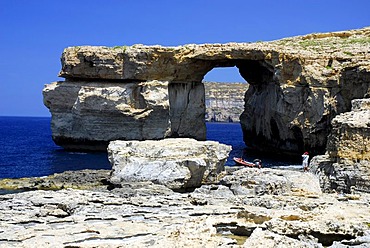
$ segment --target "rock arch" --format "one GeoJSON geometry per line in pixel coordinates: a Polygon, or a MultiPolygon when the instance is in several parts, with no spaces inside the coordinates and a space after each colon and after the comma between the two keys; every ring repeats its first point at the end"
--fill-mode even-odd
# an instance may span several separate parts
{"type": "Polygon", "coordinates": [[[270,42],[191,45],[175,47],[149,46],[139,45],[109,48],[88,46],[65,48],[62,57],[62,69],[59,75],[66,80],[62,82],[57,82],[46,86],[44,90],[44,103],[51,110],[53,137],[56,143],[70,149],[104,149],[108,142],[115,139],[160,139],[168,137],[193,137],[200,140],[205,139],[204,109],[204,88],[201,82],[205,74],[213,68],[234,66],[238,67],[240,73],[251,85],[246,93],[245,109],[240,119],[246,144],[257,149],[276,152],[295,153],[307,150],[317,154],[324,152],[332,118],[339,113],[350,110],[350,101],[355,98],[362,98],[369,95],[370,76],[369,61],[369,54],[366,46],[359,45],[363,40],[369,39],[369,28],[357,30],[297,37],[270,42]]]}

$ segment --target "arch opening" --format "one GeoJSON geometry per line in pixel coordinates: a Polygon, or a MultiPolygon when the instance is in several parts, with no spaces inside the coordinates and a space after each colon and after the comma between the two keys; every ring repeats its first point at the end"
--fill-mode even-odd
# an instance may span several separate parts
{"type": "Polygon", "coordinates": [[[234,165],[233,157],[240,157],[245,149],[245,145],[243,141],[243,136],[241,127],[239,121],[241,113],[244,111],[244,96],[249,86],[245,79],[240,74],[238,68],[234,65],[228,65],[225,67],[216,66],[204,76],[203,82],[205,89],[205,118],[206,124],[207,140],[214,140],[226,144],[231,145],[233,149],[230,153],[229,157],[226,162],[226,165],[234,165]]]}
{"type": "Polygon", "coordinates": [[[239,122],[240,115],[244,110],[244,95],[248,88],[248,85],[244,78],[239,74],[238,69],[235,67],[217,67],[207,73],[204,78],[203,82],[205,89],[205,122],[239,122]]]}
{"type": "MultiPolygon", "coordinates": [[[[285,157],[276,157],[276,151],[273,153],[266,153],[266,151],[272,151],[270,147],[284,147],[286,142],[293,143],[293,145],[301,146],[303,144],[294,144],[294,140],[288,141],[283,139],[284,133],[283,128],[286,128],[280,118],[279,105],[281,101],[281,90],[275,73],[275,69],[268,61],[260,60],[235,60],[231,61],[222,61],[214,62],[215,66],[204,76],[206,113],[205,115],[207,136],[207,140],[216,140],[234,146],[226,165],[234,164],[231,158],[242,156],[247,159],[251,160],[258,158],[268,161],[269,165],[288,165],[292,164],[292,160],[285,157]],[[225,123],[212,123],[215,122],[229,122],[227,115],[231,116],[229,111],[228,114],[226,108],[234,106],[239,101],[238,123],[243,118],[244,118],[240,123],[229,126],[225,123]],[[239,100],[236,100],[236,95],[230,93],[238,83],[245,86],[243,90],[239,90],[239,100]],[[275,156],[269,157],[274,153],[275,156]],[[217,111],[215,107],[219,108],[217,111]]],[[[299,130],[295,130],[294,137],[302,138],[299,130]]]]}

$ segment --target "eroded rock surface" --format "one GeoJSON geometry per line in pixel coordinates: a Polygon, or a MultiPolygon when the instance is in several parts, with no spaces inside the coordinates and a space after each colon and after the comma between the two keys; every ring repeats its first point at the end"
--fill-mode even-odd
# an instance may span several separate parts
{"type": "MultiPolygon", "coordinates": [[[[46,191],[40,190],[15,194],[0,195],[0,247],[157,247],[303,247],[344,247],[348,245],[356,245],[360,247],[370,246],[370,213],[369,208],[370,198],[368,194],[342,196],[335,194],[298,194],[294,191],[275,191],[270,193],[252,194],[248,190],[234,195],[232,187],[216,184],[204,185],[190,193],[176,193],[164,186],[147,182],[123,183],[120,187],[109,191],[100,187],[88,190],[65,189],[58,191],[46,191]]],[[[259,177],[259,183],[268,185],[274,177],[288,178],[295,188],[304,188],[303,184],[309,173],[296,172],[291,175],[286,171],[253,168],[227,173],[228,180],[237,184],[238,178],[259,177]]],[[[250,187],[252,182],[246,184],[244,179],[239,182],[241,187],[250,187]]]]}
{"type": "Polygon", "coordinates": [[[111,83],[75,82],[58,82],[48,85],[44,90],[45,96],[44,101],[50,108],[53,113],[52,124],[53,138],[56,144],[63,146],[68,149],[105,150],[108,142],[113,139],[134,139],[139,137],[142,139],[157,139],[165,137],[170,134],[171,128],[169,116],[168,83],[164,82],[132,83],[123,85],[119,85],[111,83]]]}
{"type": "Polygon", "coordinates": [[[330,135],[327,147],[327,154],[315,157],[312,162],[312,170],[320,175],[322,187],[329,191],[333,189],[342,192],[361,191],[370,192],[370,99],[360,99],[352,101],[352,111],[343,113],[335,117],[332,122],[333,127],[330,135]]]}
{"type": "Polygon", "coordinates": [[[111,182],[114,184],[120,184],[123,182],[148,181],[164,185],[172,189],[177,190],[198,187],[203,183],[215,183],[219,175],[224,169],[224,165],[231,150],[231,146],[226,145],[213,141],[197,141],[193,139],[178,138],[176,139],[167,139],[156,141],[111,141],[108,147],[108,154],[112,169],[111,182]]]}
{"type": "Polygon", "coordinates": [[[292,195],[290,194],[299,195],[310,196],[314,197],[321,194],[321,190],[318,179],[312,173],[302,173],[298,171],[267,169],[260,170],[260,169],[243,168],[236,171],[229,175],[223,177],[220,183],[229,187],[235,195],[263,195],[267,194],[274,195],[292,195]]]}
{"type": "Polygon", "coordinates": [[[85,169],[87,170],[71,171],[66,171],[62,173],[56,173],[52,175],[41,177],[37,177],[14,179],[9,178],[0,180],[0,191],[3,190],[5,192],[14,190],[15,192],[19,191],[42,190],[58,190],[67,188],[80,189],[94,189],[107,186],[110,176],[111,170],[95,170],[85,169]]]}
{"type": "Polygon", "coordinates": [[[105,151],[110,140],[145,140],[158,139],[175,136],[191,137],[201,140],[205,140],[204,106],[204,88],[201,83],[169,85],[169,82],[159,81],[137,82],[128,83],[80,81],[76,82],[67,81],[53,83],[46,86],[44,90],[44,103],[52,113],[52,120],[51,124],[53,139],[55,143],[67,149],[80,150],[100,150],[105,151]]]}
{"type": "MultiPolygon", "coordinates": [[[[144,91],[137,90],[138,97],[131,97],[133,106],[122,106],[117,110],[114,103],[110,104],[110,96],[105,96],[91,107],[93,115],[86,109],[80,113],[79,101],[87,96],[83,89],[73,96],[63,93],[62,87],[47,86],[44,92],[45,105],[51,110],[53,121],[53,138],[66,148],[71,144],[75,145],[94,144],[99,148],[102,140],[94,137],[97,129],[105,137],[104,144],[109,140],[111,127],[121,131],[112,139],[133,139],[127,133],[137,134],[134,139],[141,140],[152,137],[145,130],[141,133],[131,129],[131,123],[135,123],[140,127],[145,126],[149,119],[154,120],[153,125],[158,125],[157,135],[205,139],[204,112],[204,96],[202,80],[206,73],[216,67],[237,67],[241,75],[250,85],[245,97],[245,110],[241,117],[244,140],[247,145],[256,149],[289,153],[295,153],[307,150],[312,154],[324,154],[331,121],[336,115],[350,110],[352,99],[363,98],[369,95],[370,75],[370,28],[322,34],[314,34],[267,42],[190,45],[171,47],[136,45],[128,47],[71,47],[64,50],[62,57],[62,69],[59,75],[67,79],[64,83],[74,84],[77,80],[90,83],[92,88],[104,87],[106,82],[125,89],[133,84],[142,85],[144,91]],[[159,106],[147,103],[147,97],[142,92],[148,92],[144,86],[155,80],[168,83],[169,111],[162,104],[162,95],[158,95],[159,106]],[[81,124],[89,128],[87,132],[73,131],[81,124]],[[139,111],[127,119],[126,112],[132,113],[132,108],[139,111]],[[64,94],[67,98],[50,99],[50,95],[58,96],[64,94]],[[137,99],[142,99],[145,106],[139,108],[141,102],[137,99]],[[125,128],[123,123],[132,119],[125,128]],[[170,119],[171,127],[165,126],[170,119]],[[68,106],[58,108],[68,102],[68,106]]],[[[158,86],[160,91],[164,86],[158,86]]]]}

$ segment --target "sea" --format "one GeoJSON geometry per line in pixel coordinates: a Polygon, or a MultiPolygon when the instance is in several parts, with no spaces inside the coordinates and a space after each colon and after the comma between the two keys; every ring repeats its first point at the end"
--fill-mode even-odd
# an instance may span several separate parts
{"type": "MultiPolygon", "coordinates": [[[[107,154],[103,152],[75,152],[67,151],[60,147],[54,144],[51,136],[50,117],[4,117],[0,116],[0,178],[40,177],[71,170],[94,169],[111,169],[111,166],[107,158],[107,154]]],[[[300,158],[282,157],[272,154],[262,154],[254,151],[245,146],[243,142],[241,127],[239,123],[224,123],[211,122],[206,123],[207,129],[207,140],[218,141],[232,146],[232,150],[225,165],[234,166],[233,157],[242,157],[248,161],[252,161],[257,158],[262,159],[264,167],[296,167],[299,162],[300,158]]]]}

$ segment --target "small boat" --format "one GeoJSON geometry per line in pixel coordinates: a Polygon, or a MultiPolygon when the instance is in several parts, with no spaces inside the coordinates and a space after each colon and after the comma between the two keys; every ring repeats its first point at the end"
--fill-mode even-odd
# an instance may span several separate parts
{"type": "Polygon", "coordinates": [[[246,161],[241,158],[234,157],[233,160],[239,165],[250,167],[255,167],[256,165],[254,163],[246,161]]]}

